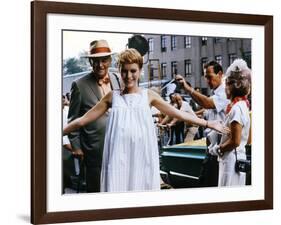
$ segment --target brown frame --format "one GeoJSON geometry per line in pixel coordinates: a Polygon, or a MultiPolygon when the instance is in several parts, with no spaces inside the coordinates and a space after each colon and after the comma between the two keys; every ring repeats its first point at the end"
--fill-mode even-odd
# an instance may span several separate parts
{"type": "Polygon", "coordinates": [[[168,216],[194,214],[237,211],[273,209],[273,17],[265,15],[256,15],[225,13],[180,10],[114,6],[86,4],[54,2],[35,1],[31,3],[31,115],[31,223],[36,224],[98,220],[104,220],[128,218],[168,216]],[[47,213],[46,208],[47,193],[46,186],[46,145],[47,111],[46,104],[47,100],[46,91],[46,46],[47,41],[46,18],[48,13],[106,16],[153,19],[187,21],[212,22],[216,23],[262,25],[265,29],[265,72],[265,125],[265,178],[265,199],[261,200],[215,203],[174,205],[164,206],[142,207],[109,209],[91,210],[59,212],[47,213]]]}

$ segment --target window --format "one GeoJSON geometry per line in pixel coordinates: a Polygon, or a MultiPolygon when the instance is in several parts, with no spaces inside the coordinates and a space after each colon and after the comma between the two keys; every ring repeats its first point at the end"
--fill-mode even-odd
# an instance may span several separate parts
{"type": "Polygon", "coordinates": [[[161,36],[161,52],[166,52],[167,50],[167,36],[161,36]]]}
{"type": "Polygon", "coordinates": [[[148,68],[149,70],[149,75],[148,73],[149,80],[153,80],[154,78],[154,69],[152,64],[150,64],[148,68]]]}
{"type": "Polygon", "coordinates": [[[208,60],[208,58],[207,57],[203,57],[202,59],[201,57],[201,75],[204,76],[204,67],[208,60]]]}
{"type": "Polygon", "coordinates": [[[233,62],[237,57],[237,55],[235,54],[229,54],[229,65],[233,63],[233,62]]]}
{"type": "Polygon", "coordinates": [[[177,62],[176,61],[172,61],[171,64],[171,72],[173,78],[176,73],[177,75],[177,62]]]}
{"type": "Polygon", "coordinates": [[[251,52],[244,52],[243,57],[245,61],[246,61],[249,68],[251,68],[251,52]]]}
{"type": "Polygon", "coordinates": [[[222,67],[222,56],[221,55],[217,55],[216,57],[215,55],[215,61],[221,65],[222,67]]]}
{"type": "Polygon", "coordinates": [[[153,53],[154,47],[153,38],[149,38],[148,40],[149,46],[149,53],[153,53]]]}
{"type": "Polygon", "coordinates": [[[171,50],[172,50],[176,49],[176,45],[177,45],[176,41],[176,39],[177,41],[176,36],[171,36],[171,50]]]}
{"type": "Polygon", "coordinates": [[[192,72],[192,67],[191,60],[189,59],[187,60],[185,60],[185,76],[191,76],[192,72]]]}
{"type": "Polygon", "coordinates": [[[191,37],[189,36],[185,36],[184,39],[184,44],[185,48],[191,48],[191,37]]]}
{"type": "Polygon", "coordinates": [[[167,77],[167,63],[161,63],[161,68],[162,78],[165,77],[167,77]]]}
{"type": "Polygon", "coordinates": [[[201,40],[201,45],[203,46],[207,45],[207,39],[209,38],[205,37],[202,37],[201,40]]]}
{"type": "Polygon", "coordinates": [[[217,43],[221,43],[221,38],[217,37],[215,39],[214,37],[214,42],[217,43]]]}

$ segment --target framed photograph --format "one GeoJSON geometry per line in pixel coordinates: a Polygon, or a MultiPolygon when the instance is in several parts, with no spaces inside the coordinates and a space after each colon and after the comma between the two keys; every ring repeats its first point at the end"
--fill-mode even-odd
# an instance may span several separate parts
{"type": "MultiPolygon", "coordinates": [[[[35,1],[31,3],[31,84],[32,116],[31,183],[31,223],[36,224],[150,217],[256,210],[273,209],[273,20],[273,16],[164,9],[53,2],[35,1]],[[204,65],[207,61],[214,60],[223,66],[224,71],[237,58],[243,58],[252,70],[251,87],[251,131],[251,176],[247,185],[223,187],[200,187],[194,183],[198,177],[196,173],[186,175],[181,168],[168,169],[165,163],[176,164],[189,168],[189,164],[184,161],[171,161],[169,157],[177,158],[179,152],[183,155],[182,149],[193,149],[188,145],[165,148],[161,148],[160,159],[162,156],[161,178],[174,188],[152,191],[99,192],[89,193],[83,192],[83,182],[79,181],[78,194],[64,188],[64,167],[62,149],[62,96],[70,92],[72,82],[90,71],[89,62],[82,56],[88,54],[91,41],[106,39],[115,54],[132,47],[143,53],[144,64],[139,85],[150,88],[157,87],[161,90],[174,79],[174,74],[180,74],[195,87],[199,87],[206,96],[211,93],[204,81],[204,65]],[[189,186],[178,181],[165,180],[167,174],[188,179],[194,182],[189,186]],[[140,49],[134,45],[134,41],[145,40],[140,49]],[[197,53],[192,50],[196,45],[197,53]]],[[[112,70],[118,72],[116,65],[117,58],[112,57],[112,70]]],[[[203,150],[197,147],[196,159],[200,158],[203,150]]],[[[198,171],[197,167],[192,164],[192,169],[198,171]]]]}

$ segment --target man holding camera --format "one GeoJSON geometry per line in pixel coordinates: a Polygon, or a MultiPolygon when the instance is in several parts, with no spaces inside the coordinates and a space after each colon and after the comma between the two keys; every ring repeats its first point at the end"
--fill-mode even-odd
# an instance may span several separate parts
{"type": "MultiPolygon", "coordinates": [[[[208,97],[193,89],[185,80],[181,75],[176,75],[176,79],[178,82],[187,93],[189,93],[193,100],[202,107],[207,110],[205,114],[208,120],[215,120],[224,121],[225,115],[225,109],[229,102],[226,97],[225,91],[225,87],[222,79],[223,77],[223,70],[220,64],[214,61],[211,61],[204,66],[205,72],[205,78],[208,85],[213,91],[213,96],[208,97]]],[[[218,167],[217,156],[213,155],[209,152],[207,148],[207,153],[202,165],[201,172],[199,179],[200,186],[207,187],[218,186],[218,167]]],[[[211,129],[206,129],[205,132],[207,136],[211,129]]],[[[207,147],[211,144],[210,143],[207,138],[207,147]]],[[[218,137],[216,142],[219,142],[218,137]]]]}

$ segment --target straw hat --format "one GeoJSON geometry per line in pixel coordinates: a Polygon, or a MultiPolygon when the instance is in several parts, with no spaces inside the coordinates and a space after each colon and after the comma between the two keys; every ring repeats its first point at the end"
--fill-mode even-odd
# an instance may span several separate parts
{"type": "Polygon", "coordinates": [[[111,55],[112,53],[106,40],[95,40],[90,43],[90,47],[89,54],[82,57],[92,58],[93,57],[102,57],[111,55]]]}

